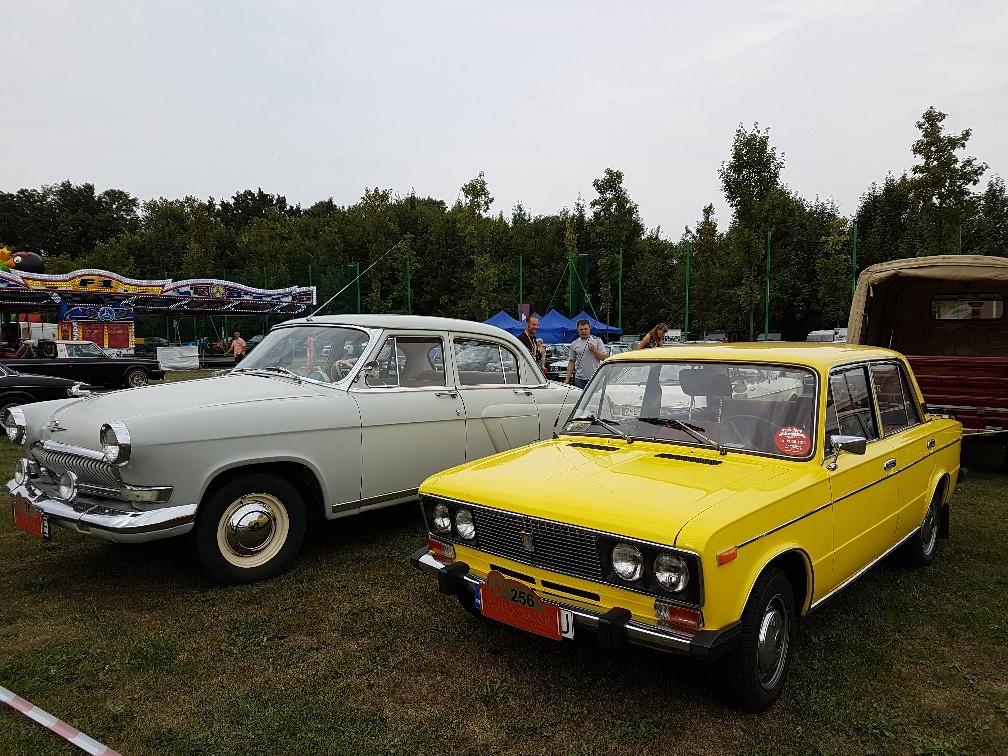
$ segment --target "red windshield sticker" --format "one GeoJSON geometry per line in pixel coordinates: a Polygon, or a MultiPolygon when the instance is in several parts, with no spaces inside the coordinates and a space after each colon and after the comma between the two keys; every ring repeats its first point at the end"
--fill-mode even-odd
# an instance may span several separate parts
{"type": "Polygon", "coordinates": [[[780,429],[776,434],[775,441],[778,450],[782,453],[791,456],[807,456],[811,450],[811,439],[805,430],[796,426],[788,426],[780,429]]]}

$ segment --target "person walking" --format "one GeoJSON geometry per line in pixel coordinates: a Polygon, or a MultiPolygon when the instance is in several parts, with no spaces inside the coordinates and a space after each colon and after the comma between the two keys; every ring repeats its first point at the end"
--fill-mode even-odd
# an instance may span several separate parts
{"type": "Polygon", "coordinates": [[[233,335],[233,339],[228,349],[228,351],[234,354],[236,364],[240,362],[244,357],[246,352],[246,344],[245,340],[241,338],[240,332],[235,331],[233,335]]]}
{"type": "Polygon", "coordinates": [[[586,319],[582,319],[577,322],[577,328],[579,336],[570,346],[570,357],[568,363],[565,383],[572,383],[579,388],[584,388],[592,377],[598,367],[608,356],[600,339],[590,334],[590,322],[586,319]]]}
{"type": "Polygon", "coordinates": [[[635,349],[643,349],[660,347],[664,346],[664,338],[670,327],[665,323],[661,322],[653,327],[641,340],[635,349]]]}
{"type": "Polygon", "coordinates": [[[546,354],[542,340],[535,337],[539,324],[539,319],[536,315],[531,315],[527,318],[525,329],[520,335],[519,338],[529,351],[533,359],[541,368],[545,373],[546,367],[546,354]]]}

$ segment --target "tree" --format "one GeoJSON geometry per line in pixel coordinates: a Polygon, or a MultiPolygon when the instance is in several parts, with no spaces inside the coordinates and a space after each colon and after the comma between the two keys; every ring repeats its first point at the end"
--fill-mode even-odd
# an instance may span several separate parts
{"type": "Polygon", "coordinates": [[[916,124],[922,135],[912,146],[912,153],[919,160],[912,168],[912,190],[920,217],[920,225],[917,236],[921,252],[925,254],[945,253],[957,249],[956,235],[961,232],[962,225],[976,213],[978,201],[970,189],[977,184],[988,166],[970,156],[959,157],[956,153],[965,149],[972,130],[966,129],[956,134],[945,133],[943,125],[946,115],[931,105],[916,124]]]}
{"type": "Polygon", "coordinates": [[[624,259],[624,268],[633,266],[636,252],[644,233],[644,225],[640,218],[638,205],[632,200],[623,184],[624,174],[618,170],[607,168],[601,177],[593,181],[593,187],[599,196],[589,204],[592,210],[589,228],[592,256],[595,262],[598,281],[594,288],[598,295],[598,303],[603,316],[607,318],[613,309],[620,254],[624,259]]]}
{"type": "Polygon", "coordinates": [[[1008,255],[1008,195],[1005,182],[1000,176],[993,176],[990,180],[980,202],[980,216],[978,220],[976,251],[982,254],[999,255],[1008,255]]]}

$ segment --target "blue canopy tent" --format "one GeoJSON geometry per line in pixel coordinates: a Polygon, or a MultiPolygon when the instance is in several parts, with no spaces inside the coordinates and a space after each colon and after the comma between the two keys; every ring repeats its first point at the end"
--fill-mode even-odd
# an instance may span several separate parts
{"type": "Polygon", "coordinates": [[[584,311],[583,311],[573,318],[576,332],[576,321],[583,319],[587,319],[591,327],[591,333],[595,335],[606,336],[617,336],[623,334],[623,329],[618,327],[609,325],[601,322],[584,311]]]}
{"type": "Polygon", "coordinates": [[[546,314],[540,318],[537,337],[542,338],[545,343],[569,343],[577,337],[576,323],[554,309],[550,309],[546,314]]]}
{"type": "Polygon", "coordinates": [[[503,310],[482,322],[500,328],[516,336],[520,334],[525,328],[524,324],[520,321],[515,319],[503,310]]]}

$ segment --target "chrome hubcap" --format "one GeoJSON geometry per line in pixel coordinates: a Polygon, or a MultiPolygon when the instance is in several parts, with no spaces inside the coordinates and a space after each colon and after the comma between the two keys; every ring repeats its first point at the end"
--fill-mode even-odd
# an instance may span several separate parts
{"type": "Polygon", "coordinates": [[[776,685],[783,673],[789,640],[789,618],[782,598],[778,595],[773,598],[767,606],[760,624],[757,642],[757,664],[760,683],[765,689],[770,690],[776,685]]]}
{"type": "Polygon", "coordinates": [[[258,553],[267,547],[276,533],[276,521],[272,512],[261,502],[252,500],[243,502],[229,517],[225,527],[227,545],[237,555],[248,556],[258,553]]]}
{"type": "Polygon", "coordinates": [[[137,387],[141,386],[146,385],[147,381],[145,373],[140,372],[134,372],[130,377],[129,381],[132,386],[137,387]]]}

